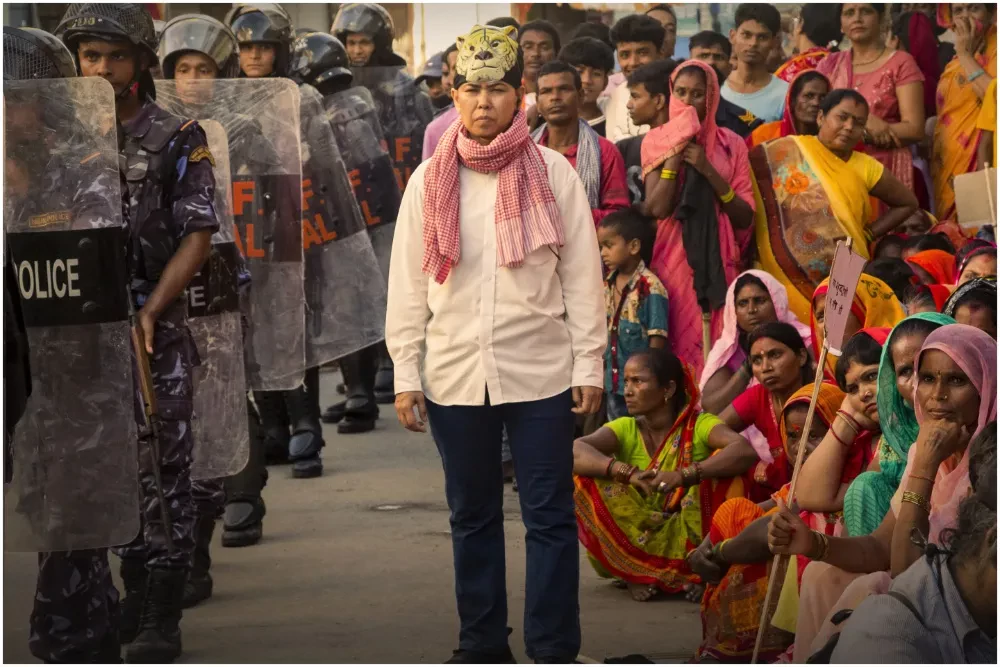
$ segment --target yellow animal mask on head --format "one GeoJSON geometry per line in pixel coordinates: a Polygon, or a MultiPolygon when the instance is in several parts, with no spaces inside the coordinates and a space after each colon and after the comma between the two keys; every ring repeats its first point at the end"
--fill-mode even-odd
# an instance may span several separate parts
{"type": "Polygon", "coordinates": [[[478,83],[504,81],[516,88],[520,87],[523,67],[523,58],[520,53],[517,41],[517,30],[512,26],[501,28],[475,25],[470,32],[457,38],[456,43],[458,52],[454,85],[456,89],[466,82],[478,83]]]}

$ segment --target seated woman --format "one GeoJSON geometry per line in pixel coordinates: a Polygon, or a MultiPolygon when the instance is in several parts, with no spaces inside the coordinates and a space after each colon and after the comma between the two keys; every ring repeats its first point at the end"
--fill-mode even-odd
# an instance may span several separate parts
{"type": "Polygon", "coordinates": [[[750,164],[757,181],[755,225],[758,253],[763,270],[773,275],[788,289],[791,309],[802,322],[808,317],[810,298],[821,281],[829,275],[837,239],[852,238],[854,251],[868,259],[869,243],[894,230],[916,210],[917,198],[897,178],[876,159],[854,150],[861,140],[869,113],[868,104],[860,94],[852,90],[834,90],[823,99],[817,119],[819,130],[817,136],[789,136],[758,146],[750,152],[750,164]],[[886,212],[877,219],[872,209],[871,196],[885,204],[886,212]]]}
{"type": "MultiPolygon", "coordinates": [[[[747,662],[752,654],[769,577],[772,557],[767,544],[767,516],[775,509],[777,497],[788,501],[789,484],[785,484],[772,498],[756,504],[746,498],[735,498],[725,502],[715,513],[708,536],[689,557],[692,569],[708,583],[702,603],[703,642],[698,650],[697,659],[709,658],[725,662],[747,662]]],[[[798,450],[814,385],[803,386],[788,399],[781,413],[781,435],[783,439],[789,476],[798,450]]],[[[813,421],[807,437],[805,457],[807,461],[827,433],[844,398],[843,392],[833,385],[822,384],[813,421]]],[[[794,636],[772,626],[765,634],[760,656],[762,662],[771,662],[789,646],[794,636]]],[[[812,528],[832,535],[841,534],[840,512],[825,514],[802,511],[801,516],[812,528]]]]}
{"type": "Polygon", "coordinates": [[[956,254],[956,263],[955,284],[959,286],[977,278],[991,279],[995,280],[997,275],[997,247],[995,243],[979,239],[972,239],[963,246],[956,254]]]}
{"type": "MultiPolygon", "coordinates": [[[[875,456],[868,470],[857,477],[849,486],[844,497],[844,516],[848,535],[855,536],[868,535],[877,528],[889,510],[890,501],[901,481],[908,451],[917,437],[918,427],[913,405],[913,392],[914,362],[916,355],[931,332],[954,321],[951,317],[937,313],[922,313],[906,318],[892,329],[882,349],[878,367],[877,412],[881,434],[875,456]]],[[[805,467],[801,473],[807,478],[805,467]]]]}
{"type": "MultiPolygon", "coordinates": [[[[784,287],[768,274],[761,271],[752,270],[742,273],[727,291],[726,304],[723,314],[723,332],[712,348],[701,378],[702,408],[709,413],[718,414],[749,386],[756,383],[748,361],[748,336],[756,326],[776,321],[786,322],[794,326],[808,347],[811,341],[811,330],[799,321],[788,309],[787,293],[784,287]]],[[[765,438],[756,428],[750,427],[742,434],[758,449],[765,438]]]]}
{"type": "Polygon", "coordinates": [[[821,102],[830,90],[830,84],[826,76],[814,70],[808,70],[800,73],[793,79],[786,95],[783,117],[779,120],[763,124],[753,131],[747,141],[749,147],[752,148],[771,140],[794,135],[816,135],[818,131],[817,118],[821,102]]]}
{"type": "Polygon", "coordinates": [[[772,553],[806,555],[814,561],[803,574],[797,619],[794,659],[800,663],[821,648],[835,629],[829,617],[839,609],[853,609],[869,594],[885,592],[892,577],[900,574],[920,557],[920,548],[911,541],[914,530],[940,545],[942,531],[956,526],[957,508],[969,487],[968,441],[996,418],[997,342],[981,331],[961,323],[941,327],[928,336],[916,358],[915,403],[920,432],[909,454],[903,480],[891,503],[891,510],[872,534],[858,537],[832,537],[810,530],[799,517],[781,504],[769,523],[768,542],[772,553]]]}
{"type": "Polygon", "coordinates": [[[905,260],[911,267],[923,285],[948,285],[953,284],[956,266],[956,259],[954,254],[935,249],[921,251],[912,255],[905,260]]]}
{"type": "Polygon", "coordinates": [[[969,477],[971,491],[958,507],[956,528],[944,531],[942,538],[944,549],[932,547],[908,569],[893,581],[889,594],[870,597],[860,604],[842,627],[829,663],[864,663],[995,664],[997,660],[996,631],[997,587],[997,426],[995,422],[986,426],[969,446],[969,477]]]}
{"type": "MultiPolygon", "coordinates": [[[[906,316],[901,303],[891,288],[883,281],[871,275],[863,273],[858,284],[847,321],[844,339],[848,340],[862,328],[866,329],[883,327],[891,328],[906,316]]],[[[817,359],[825,339],[824,328],[826,304],[826,295],[829,290],[829,278],[823,280],[813,294],[811,326],[813,334],[813,346],[814,353],[817,359]]],[[[827,381],[835,382],[836,357],[832,354],[828,354],[825,372],[827,381]]]]}
{"type": "Polygon", "coordinates": [[[689,369],[667,350],[653,348],[633,355],[625,365],[625,400],[631,416],[617,419],[574,443],[575,503],[580,538],[598,574],[624,581],[637,601],[646,601],[659,592],[676,593],[700,582],[685,560],[686,554],[703,540],[714,508],[702,503],[700,484],[743,474],[758,459],[748,442],[711,414],[699,412],[699,393],[689,369]]]}
{"type": "Polygon", "coordinates": [[[951,296],[943,307],[942,312],[952,317],[960,324],[965,324],[978,328],[996,339],[997,335],[997,288],[995,280],[975,279],[960,286],[951,296]]]}
{"type": "Polygon", "coordinates": [[[843,403],[839,408],[827,434],[807,463],[801,468],[797,499],[801,505],[815,511],[838,511],[842,509],[849,484],[862,472],[866,470],[874,457],[873,441],[880,433],[879,413],[876,400],[879,365],[886,339],[890,331],[887,327],[861,330],[845,344],[843,354],[837,361],[835,372],[838,387],[845,393],[843,403]]]}
{"type": "Polygon", "coordinates": [[[746,490],[742,495],[755,502],[764,501],[790,480],[777,418],[786,400],[813,378],[813,365],[802,337],[792,325],[781,322],[771,322],[757,327],[749,336],[750,365],[757,384],[750,387],[732,401],[719,415],[720,419],[734,431],[740,432],[753,425],[764,437],[763,447],[754,448],[759,461],[743,480],[746,490]]]}

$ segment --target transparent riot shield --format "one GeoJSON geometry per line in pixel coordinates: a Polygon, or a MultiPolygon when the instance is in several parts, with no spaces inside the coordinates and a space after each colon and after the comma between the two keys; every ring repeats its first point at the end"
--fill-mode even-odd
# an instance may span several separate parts
{"type": "Polygon", "coordinates": [[[130,541],[139,531],[138,445],[128,309],[127,228],[123,215],[115,123],[114,93],[109,83],[98,78],[4,82],[4,227],[20,294],[29,347],[31,394],[14,434],[12,482],[4,501],[4,548],[9,551],[61,551],[112,546],[130,541]]]}
{"type": "Polygon", "coordinates": [[[212,235],[212,247],[209,259],[188,286],[188,323],[198,350],[201,364],[193,370],[194,392],[194,417],[192,421],[194,447],[191,479],[208,479],[233,475],[245,468],[249,454],[249,432],[246,408],[247,389],[244,370],[243,333],[238,292],[241,272],[247,275],[244,261],[236,245],[231,200],[231,180],[228,142],[224,128],[218,121],[205,120],[200,123],[206,134],[209,148],[213,156],[216,188],[215,207],[220,229],[212,235]]]}
{"type": "Polygon", "coordinates": [[[353,195],[350,181],[330,124],[323,109],[322,98],[315,88],[304,84],[300,88],[303,167],[303,241],[305,260],[306,320],[306,362],[308,367],[314,367],[372,345],[383,339],[386,304],[386,287],[359,206],[353,195]]]}
{"type": "Polygon", "coordinates": [[[222,124],[228,138],[232,188],[232,214],[235,224],[235,242],[250,271],[248,343],[244,353],[248,384],[253,391],[294,389],[302,384],[305,367],[305,310],[302,226],[301,155],[299,141],[299,92],[293,81],[277,78],[240,80],[156,81],[158,103],[180,116],[222,124]]]}
{"type": "Polygon", "coordinates": [[[401,188],[371,94],[366,88],[356,86],[323,98],[323,103],[364,221],[369,231],[373,248],[383,274],[384,284],[387,283],[394,228],[401,199],[401,188]]]}

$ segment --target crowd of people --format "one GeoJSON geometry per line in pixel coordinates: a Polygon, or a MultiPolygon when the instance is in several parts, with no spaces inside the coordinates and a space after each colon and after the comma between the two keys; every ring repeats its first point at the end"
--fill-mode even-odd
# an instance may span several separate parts
{"type": "MultiPolygon", "coordinates": [[[[566,39],[550,22],[499,17],[467,30],[412,78],[392,46],[392,19],[378,4],[344,4],[329,32],[295,27],[280,5],[235,7],[224,23],[199,14],[175,17],[157,35],[142,5],[71,4],[57,35],[5,28],[4,40],[27,39],[40,54],[4,80],[99,76],[113,85],[123,156],[121,221],[132,222],[135,255],[162,261],[131,284],[156,393],[164,403],[161,461],[140,458],[141,505],[130,544],[88,536],[87,549],[42,552],[31,639],[32,653],[47,661],[116,661],[125,643],[130,661],[169,662],[179,657],[181,609],[211,597],[209,543],[221,514],[224,546],[249,546],[262,539],[265,459],[290,461],[296,478],[322,475],[323,419],[344,435],[372,430],[386,402],[406,429],[430,433],[441,456],[451,527],[460,633],[452,663],[510,662],[502,498],[505,482],[515,483],[526,530],[525,639],[528,658],[540,663],[572,663],[580,653],[580,545],[594,570],[640,603],[676,594],[700,605],[703,633],[695,660],[747,662],[758,647],[760,661],[990,662],[996,660],[996,419],[997,251],[993,226],[959,224],[954,179],[993,164],[996,152],[996,6],[983,4],[904,5],[900,13],[883,4],[804,5],[793,25],[791,56],[782,51],[782,14],[770,4],[739,4],[729,36],[707,30],[690,37],[690,59],[676,59],[677,15],[669,4],[626,16],[612,26],[584,22],[566,39]],[[323,357],[316,323],[291,326],[289,347],[279,335],[293,315],[269,312],[266,296],[286,280],[254,251],[253,224],[236,220],[239,293],[231,310],[244,319],[245,384],[238,383],[237,411],[249,431],[249,464],[236,474],[195,476],[198,346],[188,347],[187,316],[177,304],[218,241],[211,138],[188,116],[226,130],[233,174],[263,190],[289,175],[302,180],[301,208],[316,214],[320,248],[336,240],[342,280],[310,250],[309,221],[286,216],[264,195],[256,223],[305,235],[298,280],[285,294],[303,294],[302,320],[329,306],[331,319],[358,333],[351,298],[323,302],[316,294],[380,285],[359,310],[384,318],[384,331],[360,333],[323,357]],[[827,297],[835,248],[845,239],[866,262],[849,308],[841,350],[825,345],[827,297]],[[332,360],[341,368],[346,399],[319,413],[318,367],[332,360]],[[220,91],[245,81],[274,108],[237,109],[220,91]],[[283,152],[281,110],[301,109],[292,167],[283,152]],[[105,547],[118,547],[126,596],[119,608],[105,547]],[[61,71],[38,73],[46,57],[61,71]],[[308,207],[319,191],[325,212],[308,207]]],[[[27,428],[54,383],[37,375],[27,428]]],[[[48,219],[33,206],[18,210],[26,226],[48,219]]],[[[41,325],[27,297],[28,331],[41,325]]]]}
{"type": "Polygon", "coordinates": [[[996,569],[996,247],[992,226],[958,225],[953,179],[994,162],[996,7],[972,4],[903,6],[862,4],[805,5],[794,23],[790,58],[781,51],[782,15],[771,4],[739,4],[729,37],[709,30],[690,37],[690,59],[674,60],[677,18],[669,4],[624,17],[612,26],[581,24],[568,42],[545,20],[516,25],[508,16],[477,27],[438,57],[450,72],[438,90],[442,110],[425,135],[424,160],[404,194],[391,263],[386,338],[396,367],[397,416],[411,430],[430,430],[443,458],[452,525],[461,634],[454,662],[508,662],[501,504],[501,452],[509,448],[527,534],[526,646],[535,662],[571,661],[580,644],[574,532],[595,571],[640,601],[677,594],[701,605],[703,634],[696,661],[748,662],[759,638],[760,661],[995,661],[995,585],[996,569]],[[843,239],[866,261],[845,322],[844,345],[827,353],[825,315],[834,250],[843,239]],[[793,497],[789,491],[800,448],[803,462],[793,497]],[[580,224],[581,211],[589,208],[595,233],[580,224]]]}

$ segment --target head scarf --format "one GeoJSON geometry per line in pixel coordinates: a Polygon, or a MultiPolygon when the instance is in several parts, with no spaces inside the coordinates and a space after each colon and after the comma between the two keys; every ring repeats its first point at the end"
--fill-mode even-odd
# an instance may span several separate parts
{"type": "Polygon", "coordinates": [[[714,156],[717,143],[716,136],[718,130],[716,119],[720,97],[720,88],[717,76],[713,68],[705,63],[697,60],[687,60],[675,68],[670,83],[671,94],[669,102],[669,117],[673,118],[682,113],[689,107],[672,94],[674,85],[680,73],[685,69],[694,65],[703,71],[706,82],[706,110],[704,120],[700,121],[701,126],[695,138],[696,142],[704,148],[706,156],[710,159],[714,156]]]}
{"type": "Polygon", "coordinates": [[[997,298],[997,284],[995,280],[981,278],[977,278],[959,286],[947,301],[941,311],[951,317],[955,317],[955,312],[962,301],[973,292],[982,292],[988,301],[996,302],[997,298]]]}
{"type": "Polygon", "coordinates": [[[862,333],[868,336],[881,346],[884,346],[887,339],[891,331],[892,327],[869,327],[861,329],[858,333],[862,333]]]}
{"type": "MultiPolygon", "coordinates": [[[[792,99],[793,92],[796,90],[796,82],[801,78],[809,74],[811,78],[816,77],[826,82],[829,91],[832,87],[829,78],[823,74],[815,70],[805,70],[797,74],[791,81],[786,96],[783,115],[780,121],[780,128],[778,137],[782,137],[801,134],[795,125],[794,108],[795,100],[792,99]]],[[[801,89],[795,92],[801,93],[801,89]]]]}
{"type": "Polygon", "coordinates": [[[883,440],[901,459],[905,460],[910,447],[916,439],[919,430],[913,406],[906,403],[897,387],[897,379],[891,354],[891,345],[897,329],[903,324],[911,320],[922,320],[944,326],[956,323],[952,317],[939,313],[920,313],[906,318],[894,327],[884,345],[879,366],[877,399],[879,418],[883,440]]]}
{"type": "MultiPolygon", "coordinates": [[[[919,369],[921,359],[928,350],[937,350],[945,353],[958,365],[978,391],[980,398],[980,407],[975,431],[972,435],[973,440],[985,426],[996,420],[997,414],[997,342],[987,334],[971,326],[960,324],[951,324],[932,332],[925,342],[915,361],[915,368],[919,369]]],[[[951,468],[948,460],[939,467],[931,495],[930,534],[932,540],[940,544],[940,531],[956,526],[959,503],[966,496],[969,486],[969,452],[967,448],[958,464],[951,468]]],[[[925,420],[919,401],[915,408],[918,423],[925,420]]],[[[915,457],[909,457],[905,476],[911,470],[915,457]]],[[[893,498],[893,508],[898,515],[899,499],[893,498]]]]}
{"type": "MultiPolygon", "coordinates": [[[[811,345],[811,330],[796,317],[789,309],[787,289],[769,273],[756,270],[748,270],[741,274],[728,287],[723,315],[723,329],[720,337],[713,345],[699,383],[702,392],[707,382],[715,372],[729,363],[739,346],[739,328],[736,315],[735,300],[736,285],[740,278],[746,275],[753,276],[762,282],[770,296],[778,320],[792,325],[798,332],[807,346],[811,345]]],[[[755,379],[750,384],[756,384],[755,379]]]]}
{"type": "MultiPolygon", "coordinates": [[[[815,416],[821,419],[826,426],[830,427],[845,397],[845,393],[835,385],[825,382],[821,384],[816,406],[815,416]]],[[[785,412],[792,406],[798,404],[809,406],[815,383],[808,383],[791,395],[784,405],[779,421],[779,427],[786,454],[790,466],[794,466],[795,462],[790,456],[788,448],[788,439],[785,422],[785,412]]]]}
{"type": "Polygon", "coordinates": [[[932,249],[916,253],[906,260],[909,263],[918,266],[929,274],[939,284],[954,284],[955,266],[955,256],[942,250],[932,249]]]}
{"type": "MultiPolygon", "coordinates": [[[[862,329],[874,327],[892,327],[905,317],[905,311],[891,288],[881,280],[868,274],[862,274],[852,302],[851,311],[862,324],[862,329]]],[[[825,296],[829,288],[829,277],[821,282],[814,293],[810,305],[810,324],[813,334],[813,350],[818,360],[820,350],[820,345],[816,335],[817,331],[813,306],[818,297],[825,296]]],[[[832,371],[832,355],[828,355],[828,367],[832,371]]]]}

